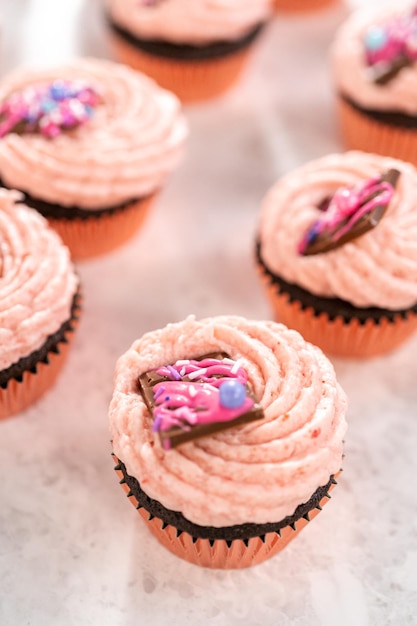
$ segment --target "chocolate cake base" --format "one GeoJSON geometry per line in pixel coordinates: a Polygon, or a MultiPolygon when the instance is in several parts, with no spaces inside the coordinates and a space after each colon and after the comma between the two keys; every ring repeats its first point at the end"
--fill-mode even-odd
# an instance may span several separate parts
{"type": "Polygon", "coordinates": [[[249,46],[257,37],[265,25],[264,23],[258,24],[245,35],[232,41],[221,41],[201,46],[196,46],[185,44],[175,44],[160,40],[151,40],[138,38],[130,32],[117,24],[107,14],[107,22],[111,30],[128,43],[133,46],[151,55],[155,56],[183,61],[198,61],[223,57],[237,52],[249,46]]]}
{"type": "Polygon", "coordinates": [[[417,303],[412,307],[408,309],[392,310],[375,307],[361,308],[356,307],[348,302],[338,298],[326,298],[317,296],[294,284],[289,283],[269,270],[263,261],[260,248],[260,242],[258,241],[256,247],[256,259],[259,267],[271,285],[275,286],[278,292],[287,294],[290,302],[299,302],[303,310],[310,308],[313,310],[316,317],[323,313],[325,313],[331,321],[340,316],[347,324],[355,318],[363,326],[370,318],[378,325],[382,319],[386,319],[393,323],[399,315],[405,320],[410,313],[417,313],[417,303]]]}
{"type": "Polygon", "coordinates": [[[59,345],[63,343],[69,343],[66,335],[74,330],[74,323],[78,320],[80,309],[81,296],[79,290],[74,296],[71,308],[71,315],[69,319],[63,323],[56,332],[48,336],[44,343],[39,349],[34,351],[26,357],[21,358],[20,360],[0,372],[0,388],[6,389],[9,381],[13,379],[22,383],[24,373],[28,371],[34,374],[36,373],[37,365],[41,362],[48,364],[48,354],[53,353],[59,353],[59,345]]]}
{"type": "Polygon", "coordinates": [[[184,532],[188,533],[194,540],[201,539],[206,539],[210,541],[221,540],[228,542],[239,539],[246,542],[253,537],[263,537],[268,533],[274,532],[279,535],[283,528],[290,526],[295,530],[295,522],[301,518],[309,520],[309,512],[315,509],[321,509],[320,502],[325,497],[330,498],[329,490],[336,482],[332,474],[327,484],[318,488],[307,502],[299,505],[291,516],[287,516],[279,522],[262,524],[248,523],[224,527],[201,526],[191,522],[180,513],[166,508],[159,502],[149,497],[142,489],[138,480],[128,474],[124,463],[113,455],[116,464],[115,471],[122,473],[123,477],[120,482],[127,484],[129,488],[128,497],[135,497],[138,503],[137,508],[144,508],[149,514],[149,519],[158,518],[162,520],[164,527],[169,525],[177,529],[177,537],[184,532]]]}
{"type": "Polygon", "coordinates": [[[361,114],[373,120],[373,121],[392,126],[395,126],[399,128],[411,130],[415,129],[417,132],[417,117],[394,111],[385,111],[365,108],[359,105],[346,95],[340,93],[339,95],[342,100],[356,111],[361,114]]]}
{"type": "MultiPolygon", "coordinates": [[[[50,203],[25,192],[21,190],[19,190],[23,195],[23,203],[36,210],[46,218],[69,220],[91,220],[98,219],[103,216],[112,215],[122,211],[141,199],[133,198],[114,206],[106,208],[90,210],[75,206],[66,206],[56,203],[50,203]]],[[[11,189],[9,188],[0,177],[0,187],[7,189],[11,189]]]]}

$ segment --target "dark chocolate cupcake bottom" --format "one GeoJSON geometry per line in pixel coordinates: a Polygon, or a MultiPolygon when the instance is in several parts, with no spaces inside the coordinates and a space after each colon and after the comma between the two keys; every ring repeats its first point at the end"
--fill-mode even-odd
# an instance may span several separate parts
{"type": "Polygon", "coordinates": [[[73,334],[78,323],[81,307],[81,297],[78,291],[73,298],[70,318],[62,324],[56,332],[48,336],[43,345],[37,350],[0,372],[0,418],[8,417],[22,411],[37,400],[52,386],[62,367],[65,362],[73,334]]]}
{"type": "Polygon", "coordinates": [[[133,46],[144,52],[158,57],[190,62],[195,60],[196,62],[223,58],[226,56],[234,54],[249,46],[257,37],[265,24],[258,24],[246,34],[239,38],[231,41],[221,41],[200,46],[184,44],[176,44],[161,40],[142,39],[133,35],[133,34],[124,28],[118,25],[107,15],[107,21],[110,29],[120,37],[133,46]]]}
{"type": "Polygon", "coordinates": [[[331,476],[327,484],[318,488],[307,502],[299,505],[293,514],[276,523],[258,524],[250,523],[219,528],[194,524],[185,518],[181,513],[170,510],[148,496],[135,478],[129,475],[123,462],[113,455],[116,464],[114,468],[129,499],[141,516],[149,525],[150,530],[166,548],[181,558],[201,566],[225,569],[242,568],[257,564],[274,555],[282,549],[317,515],[324,505],[331,497],[329,493],[336,483],[335,477],[331,476]]]}
{"type": "Polygon", "coordinates": [[[300,332],[305,339],[318,346],[328,353],[339,356],[360,357],[376,356],[393,350],[406,340],[417,328],[417,304],[408,309],[392,310],[374,307],[359,308],[339,298],[323,298],[315,295],[294,284],[289,283],[269,270],[263,262],[259,242],[256,251],[256,259],[261,278],[278,321],[300,332]]]}
{"type": "MultiPolygon", "coordinates": [[[[125,243],[137,232],[144,221],[155,194],[150,195],[142,198],[130,200],[115,206],[96,210],[89,210],[74,206],[69,207],[55,203],[50,203],[22,191],[24,197],[23,201],[28,206],[35,209],[45,217],[51,226],[61,237],[70,250],[73,258],[78,260],[98,256],[109,252],[125,243]]],[[[0,186],[7,188],[8,187],[0,180],[0,186]]]]}
{"type": "Polygon", "coordinates": [[[265,24],[258,24],[245,35],[233,41],[222,41],[203,46],[179,45],[157,40],[145,40],[138,38],[108,18],[109,31],[115,56],[122,62],[152,77],[163,87],[173,92],[184,102],[191,102],[209,99],[219,95],[228,89],[239,77],[245,65],[249,51],[265,24]]]}
{"type": "Polygon", "coordinates": [[[339,123],[343,140],[346,147],[393,157],[410,162],[417,166],[417,116],[412,116],[392,111],[373,110],[362,107],[343,94],[339,94],[338,101],[338,109],[339,123]]]}

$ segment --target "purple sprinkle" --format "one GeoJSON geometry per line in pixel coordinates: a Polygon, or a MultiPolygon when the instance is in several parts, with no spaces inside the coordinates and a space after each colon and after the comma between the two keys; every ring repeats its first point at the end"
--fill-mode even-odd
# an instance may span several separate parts
{"type": "Polygon", "coordinates": [[[170,365],[168,365],[167,368],[171,376],[174,380],[181,380],[181,375],[170,365]]]}
{"type": "Polygon", "coordinates": [[[155,418],[152,426],[152,430],[153,432],[157,432],[160,430],[162,419],[162,415],[160,414],[156,414],[155,412],[155,418]]]}
{"type": "Polygon", "coordinates": [[[154,396],[155,401],[160,395],[164,393],[164,387],[162,386],[155,391],[154,396]]]}

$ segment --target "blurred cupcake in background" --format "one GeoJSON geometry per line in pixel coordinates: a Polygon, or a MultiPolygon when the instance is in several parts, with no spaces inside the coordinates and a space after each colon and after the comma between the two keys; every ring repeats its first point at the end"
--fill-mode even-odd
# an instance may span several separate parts
{"type": "Polygon", "coordinates": [[[149,206],[181,159],[187,130],[178,99],[172,94],[160,88],[149,78],[125,66],[99,59],[78,59],[58,67],[39,70],[20,68],[0,81],[0,177],[2,186],[23,191],[25,203],[42,213],[59,233],[75,258],[82,259],[105,253],[121,245],[137,231],[146,216],[149,206]]]}
{"type": "Polygon", "coordinates": [[[21,194],[13,191],[0,190],[0,412],[0,419],[18,413],[32,404],[52,386],[65,361],[78,319],[80,304],[79,282],[70,259],[69,251],[42,216],[19,202],[21,194]]]}
{"type": "Polygon", "coordinates": [[[107,15],[114,52],[118,59],[150,75],[162,86],[173,91],[185,102],[209,99],[222,93],[238,80],[254,43],[271,14],[272,0],[107,0],[107,15]]]}
{"type": "Polygon", "coordinates": [[[301,13],[324,9],[331,6],[334,6],[341,3],[341,0],[274,0],[274,7],[277,12],[301,13]]]}
{"type": "Polygon", "coordinates": [[[384,8],[376,7],[356,11],[338,31],[331,52],[334,85],[337,93],[337,102],[340,127],[345,146],[350,149],[359,149],[395,157],[417,164],[417,3],[408,1],[396,3],[384,8]]]}
{"type": "Polygon", "coordinates": [[[417,329],[417,171],[411,164],[377,155],[351,151],[344,154],[333,154],[304,165],[281,178],[268,193],[263,203],[257,243],[257,258],[261,276],[277,319],[302,333],[306,339],[335,355],[362,357],[385,353],[400,345],[417,329]]]}

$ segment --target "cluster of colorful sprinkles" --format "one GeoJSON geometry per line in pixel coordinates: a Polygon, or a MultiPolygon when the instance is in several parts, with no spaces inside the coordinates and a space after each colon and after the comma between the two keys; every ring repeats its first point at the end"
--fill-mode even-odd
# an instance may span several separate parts
{"type": "Polygon", "coordinates": [[[380,177],[371,179],[360,185],[350,188],[339,188],[334,195],[321,204],[319,208],[322,212],[322,216],[309,228],[299,244],[298,249],[299,254],[307,256],[329,251],[341,246],[377,226],[392,199],[399,174],[397,170],[391,169],[380,177]]]}
{"type": "Polygon", "coordinates": [[[384,25],[371,25],[364,34],[364,43],[367,63],[373,70],[373,80],[380,85],[389,82],[403,68],[413,63],[417,58],[417,5],[411,12],[393,19],[384,25]]]}
{"type": "Polygon", "coordinates": [[[31,85],[21,90],[14,92],[4,101],[0,105],[0,138],[10,133],[39,133],[48,138],[53,138],[59,135],[64,130],[68,130],[84,124],[92,117],[95,107],[99,104],[100,100],[98,93],[86,81],[56,80],[47,84],[42,83],[31,85]]]}
{"type": "MultiPolygon", "coordinates": [[[[240,361],[227,358],[220,359],[207,357],[200,360],[178,360],[174,364],[158,368],[155,373],[163,379],[153,386],[154,410],[153,430],[161,435],[162,444],[166,450],[176,445],[175,434],[187,432],[186,440],[202,436],[208,432],[207,427],[213,432],[226,428],[230,422],[241,416],[250,414],[255,404],[253,398],[248,395],[248,376],[240,361]],[[199,427],[204,428],[200,433],[199,427]]],[[[249,419],[260,417],[258,413],[249,419]]]]}

